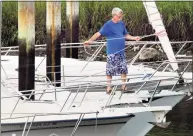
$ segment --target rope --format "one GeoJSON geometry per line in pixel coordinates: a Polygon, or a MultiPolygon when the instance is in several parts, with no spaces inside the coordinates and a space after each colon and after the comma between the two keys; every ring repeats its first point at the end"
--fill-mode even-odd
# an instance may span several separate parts
{"type": "MultiPolygon", "coordinates": [[[[155,34],[145,35],[140,37],[141,39],[153,36],[154,36],[158,35],[154,33],[155,34]]],[[[109,41],[117,39],[125,39],[125,37],[122,37],[118,38],[112,38],[106,40],[109,41]]],[[[129,46],[127,47],[125,47],[125,48],[114,53],[115,54],[116,54],[127,49],[129,47],[131,46],[129,46]]],[[[86,46],[84,46],[84,49],[85,53],[92,56],[93,54],[88,53],[86,49],[86,46]]],[[[102,42],[92,42],[95,43],[104,43],[102,42]]],[[[97,57],[99,58],[99,56],[94,56],[97,57]]],[[[81,44],[83,44],[82,42],[81,44]]]]}
{"type": "MultiPolygon", "coordinates": [[[[151,35],[145,35],[140,37],[141,39],[153,36],[156,36],[161,33],[161,34],[164,32],[160,31],[159,33],[149,34],[151,35]]],[[[86,50],[86,48],[84,48],[86,54],[93,56],[94,59],[93,60],[98,57],[96,53],[92,54],[88,53],[86,50]]],[[[126,47],[112,54],[115,54],[120,53],[120,52],[125,50],[129,47],[131,47],[129,46],[127,47],[126,47]]],[[[125,39],[125,37],[120,37],[118,38],[112,38],[106,40],[108,41],[118,39],[125,39]]],[[[85,69],[88,64],[90,60],[88,60],[87,65],[84,66],[82,71],[81,72],[85,69]]],[[[131,64],[130,65],[132,65],[132,63],[137,59],[133,60],[131,64]]],[[[113,69],[117,68],[115,67],[111,68],[113,69]]],[[[137,57],[141,54],[138,54],[139,55],[135,57],[137,57]]],[[[139,52],[141,53],[143,51],[139,52]]],[[[121,66],[123,64],[122,62],[121,66]]]]}
{"type": "MultiPolygon", "coordinates": [[[[84,48],[83,43],[61,43],[61,49],[72,48],[84,48]],[[67,45],[71,45],[74,44],[73,46],[64,46],[67,45]],[[74,45],[78,45],[79,46],[74,46],[74,45]]],[[[138,42],[134,41],[125,41],[127,42],[126,45],[130,44],[134,45],[133,44],[137,43],[139,47],[140,46],[146,44],[161,44],[161,42],[159,41],[136,41],[138,42]]],[[[3,53],[8,52],[6,51],[10,48],[14,49],[16,50],[10,50],[10,52],[14,51],[18,51],[19,46],[12,46],[8,47],[1,47],[1,53],[3,53]]],[[[35,45],[35,49],[38,50],[45,50],[45,49],[41,47],[46,47],[46,44],[41,44],[43,45],[35,45]]],[[[94,44],[90,44],[90,47],[96,47],[100,46],[99,44],[102,44],[107,43],[105,42],[97,42],[100,43],[95,45],[94,44]]],[[[175,41],[171,42],[173,41],[169,42],[174,45],[182,43],[184,43],[184,41],[175,41]]],[[[187,43],[191,43],[192,45],[193,41],[185,41],[187,43]]],[[[152,34],[150,35],[156,35],[156,33],[152,34]]]]}
{"type": "Polygon", "coordinates": [[[154,34],[158,35],[156,36],[166,36],[167,34],[166,30],[163,30],[154,34]]]}

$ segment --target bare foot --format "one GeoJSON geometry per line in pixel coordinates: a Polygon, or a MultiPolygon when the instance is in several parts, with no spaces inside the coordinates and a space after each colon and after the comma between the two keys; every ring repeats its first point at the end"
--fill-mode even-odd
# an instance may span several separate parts
{"type": "Polygon", "coordinates": [[[107,87],[106,93],[109,94],[110,94],[112,90],[111,87],[107,87]]]}
{"type": "Polygon", "coordinates": [[[122,85],[122,91],[127,91],[127,85],[122,85]]]}

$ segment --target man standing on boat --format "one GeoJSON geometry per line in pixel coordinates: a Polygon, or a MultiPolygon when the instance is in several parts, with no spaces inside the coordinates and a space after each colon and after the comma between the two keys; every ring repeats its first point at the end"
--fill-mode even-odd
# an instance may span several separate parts
{"type": "MultiPolygon", "coordinates": [[[[85,47],[94,41],[99,37],[102,35],[103,36],[107,37],[107,49],[106,47],[107,55],[107,63],[106,67],[107,83],[108,84],[107,89],[107,94],[110,94],[112,89],[110,83],[111,85],[112,76],[122,75],[121,76],[122,82],[126,82],[127,74],[128,72],[126,59],[125,54],[125,39],[134,40],[138,41],[141,38],[138,36],[131,36],[128,32],[122,20],[123,15],[123,11],[119,8],[115,7],[117,8],[113,8],[112,13],[112,19],[106,22],[101,29],[92,36],[89,40],[84,42],[85,47]]],[[[128,88],[123,83],[122,87],[122,91],[124,91],[128,88]]]]}

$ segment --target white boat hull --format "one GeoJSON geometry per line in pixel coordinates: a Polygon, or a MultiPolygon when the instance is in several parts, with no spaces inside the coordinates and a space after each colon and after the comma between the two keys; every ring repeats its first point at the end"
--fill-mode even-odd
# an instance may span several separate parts
{"type": "MultiPolygon", "coordinates": [[[[82,126],[77,129],[76,136],[116,136],[116,134],[120,129],[123,125],[124,124],[112,124],[110,125],[103,125],[97,126],[95,129],[95,126],[82,126]]],[[[62,128],[48,129],[34,130],[30,130],[28,136],[60,136],[70,136],[73,130],[72,126],[71,128],[62,128]]],[[[12,136],[12,134],[16,134],[16,136],[20,136],[22,135],[22,131],[16,131],[18,132],[14,132],[2,133],[1,136],[12,136]]]]}
{"type": "MultiPolygon", "coordinates": [[[[85,120],[85,119],[82,120],[76,132],[76,136],[118,136],[119,133],[126,135],[125,133],[136,134],[136,136],[141,136],[145,134],[150,131],[153,126],[147,122],[155,121],[155,117],[153,113],[149,112],[144,112],[146,113],[140,113],[135,115],[131,114],[127,116],[123,116],[110,118],[98,118],[96,121],[96,118],[90,119],[85,120]],[[132,126],[137,126],[141,129],[138,129],[132,126]]],[[[62,135],[63,136],[70,136],[72,133],[77,120],[64,121],[60,120],[61,121],[39,122],[34,122],[29,132],[28,136],[35,136],[39,135],[44,136],[50,136],[53,134],[57,134],[58,136],[62,135]]],[[[11,136],[12,134],[16,134],[16,136],[21,136],[23,132],[23,130],[25,123],[17,124],[12,124],[2,124],[1,128],[2,134],[0,135],[5,136],[11,136]]],[[[174,107],[177,103],[183,99],[185,95],[178,95],[180,96],[175,96],[163,97],[156,100],[152,102],[152,106],[161,105],[174,107]]],[[[27,133],[27,129],[26,129],[25,134],[27,133]]],[[[28,128],[29,124],[28,125],[26,128],[28,128]]]]}
{"type": "MultiPolygon", "coordinates": [[[[98,119],[86,120],[82,120],[76,132],[76,136],[103,136],[101,135],[110,136],[115,136],[123,125],[130,119],[134,116],[126,116],[128,117],[112,118],[98,119]],[[96,124],[97,121],[97,126],[96,124]]],[[[33,124],[30,131],[28,136],[35,136],[39,135],[44,136],[48,136],[54,133],[58,135],[69,136],[70,136],[73,131],[74,127],[76,123],[76,120],[68,122],[63,121],[53,122],[51,122],[33,123],[33,124]]],[[[23,129],[25,124],[8,124],[6,125],[2,125],[2,136],[9,136],[13,134],[16,134],[16,136],[21,136],[23,132],[23,129]]]]}

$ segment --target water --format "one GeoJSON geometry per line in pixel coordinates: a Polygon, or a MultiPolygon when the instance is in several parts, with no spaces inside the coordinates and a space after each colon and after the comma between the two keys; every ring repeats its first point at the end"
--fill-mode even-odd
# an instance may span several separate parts
{"type": "Polygon", "coordinates": [[[172,122],[169,126],[169,127],[164,129],[156,127],[155,127],[146,135],[149,136],[193,136],[193,100],[186,101],[190,97],[185,97],[181,102],[174,107],[172,111],[170,111],[167,115],[167,121],[171,121],[172,122]]]}
{"type": "MultiPolygon", "coordinates": [[[[167,121],[170,121],[171,123],[168,128],[163,129],[161,128],[155,127],[146,135],[149,136],[193,136],[193,99],[188,101],[187,101],[190,97],[187,96],[179,103],[173,108],[173,110],[168,113],[166,117],[167,117],[167,121]]],[[[191,64],[187,70],[189,72],[191,72],[193,68],[191,64]]]]}

